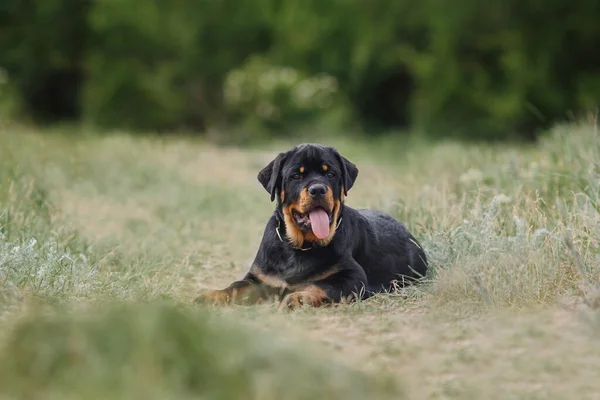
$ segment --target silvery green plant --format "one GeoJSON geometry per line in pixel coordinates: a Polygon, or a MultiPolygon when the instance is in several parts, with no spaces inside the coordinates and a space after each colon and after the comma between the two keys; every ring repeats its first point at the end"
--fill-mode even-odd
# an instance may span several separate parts
{"type": "Polygon", "coordinates": [[[44,241],[39,241],[34,238],[27,239],[23,238],[8,240],[5,235],[0,235],[0,298],[6,303],[21,299],[25,293],[32,294],[50,300],[84,297],[95,291],[97,287],[96,271],[90,264],[86,256],[81,253],[73,253],[52,237],[44,241]]]}
{"type": "Polygon", "coordinates": [[[546,286],[560,279],[561,271],[559,267],[560,255],[558,251],[562,246],[561,237],[544,227],[532,228],[527,227],[525,220],[517,215],[513,216],[514,229],[512,233],[502,227],[500,209],[503,204],[511,202],[507,196],[497,195],[471,219],[466,219],[459,225],[449,230],[436,232],[423,240],[423,245],[426,250],[432,269],[436,275],[446,272],[460,272],[468,280],[460,284],[478,291],[485,302],[490,304],[509,303],[529,297],[533,299],[543,297],[546,286]]]}

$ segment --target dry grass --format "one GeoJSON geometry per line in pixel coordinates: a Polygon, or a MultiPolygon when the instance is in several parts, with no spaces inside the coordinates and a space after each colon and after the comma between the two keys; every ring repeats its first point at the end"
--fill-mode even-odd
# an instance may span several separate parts
{"type": "MultiPolygon", "coordinates": [[[[365,143],[328,139],[360,167],[359,178],[348,199],[350,206],[384,209],[405,222],[426,247],[433,268],[427,284],[404,292],[378,296],[360,304],[280,314],[271,306],[210,310],[211,315],[234,319],[254,332],[288,339],[296,349],[303,345],[325,357],[372,374],[390,374],[403,384],[410,398],[596,398],[600,385],[593,372],[600,366],[597,338],[598,326],[596,283],[600,277],[598,258],[600,244],[599,137],[592,125],[558,126],[546,140],[529,148],[413,143],[410,147],[393,140],[365,143]]],[[[6,237],[0,243],[0,310],[7,327],[27,314],[30,302],[41,297],[43,303],[56,302],[70,307],[117,299],[136,303],[167,298],[191,312],[191,300],[201,288],[220,287],[243,275],[254,255],[272,206],[255,173],[281,149],[280,142],[260,151],[219,148],[192,140],[135,138],[125,135],[73,138],[11,129],[0,135],[0,225],[6,237]]]]}

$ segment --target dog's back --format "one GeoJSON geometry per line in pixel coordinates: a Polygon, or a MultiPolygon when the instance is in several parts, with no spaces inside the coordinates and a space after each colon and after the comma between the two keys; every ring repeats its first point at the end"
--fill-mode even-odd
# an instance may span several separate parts
{"type": "Polygon", "coordinates": [[[387,290],[391,288],[392,281],[396,281],[400,284],[407,279],[419,279],[425,275],[427,268],[426,255],[417,240],[413,237],[405,226],[388,214],[380,211],[367,209],[350,210],[355,215],[358,222],[358,227],[362,233],[362,243],[356,247],[354,258],[364,269],[367,275],[370,290],[375,291],[387,290]]]}

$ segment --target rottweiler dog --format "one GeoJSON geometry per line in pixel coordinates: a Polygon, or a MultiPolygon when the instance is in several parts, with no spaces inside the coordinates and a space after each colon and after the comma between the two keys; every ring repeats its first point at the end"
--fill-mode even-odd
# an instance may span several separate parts
{"type": "Polygon", "coordinates": [[[281,300],[280,307],[294,308],[305,305],[317,307],[326,304],[367,298],[376,293],[390,290],[416,281],[425,276],[428,267],[425,252],[405,226],[386,213],[364,209],[354,209],[344,204],[344,199],[358,177],[358,168],[334,148],[316,144],[302,144],[280,154],[258,173],[258,180],[278,205],[268,221],[257,254],[247,274],[224,289],[207,291],[196,298],[197,302],[219,304],[252,304],[274,299],[281,300]]]}

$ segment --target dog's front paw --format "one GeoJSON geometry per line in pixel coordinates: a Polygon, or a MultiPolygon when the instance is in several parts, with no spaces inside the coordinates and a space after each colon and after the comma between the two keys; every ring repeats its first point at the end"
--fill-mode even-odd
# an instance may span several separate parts
{"type": "Polygon", "coordinates": [[[199,296],[195,298],[194,303],[197,304],[224,305],[230,304],[231,300],[231,294],[226,290],[210,290],[200,294],[199,296]]]}
{"type": "Polygon", "coordinates": [[[311,286],[288,295],[281,301],[280,309],[285,308],[292,310],[298,308],[305,306],[319,307],[324,305],[330,301],[326,293],[321,289],[316,286],[311,286]]]}

